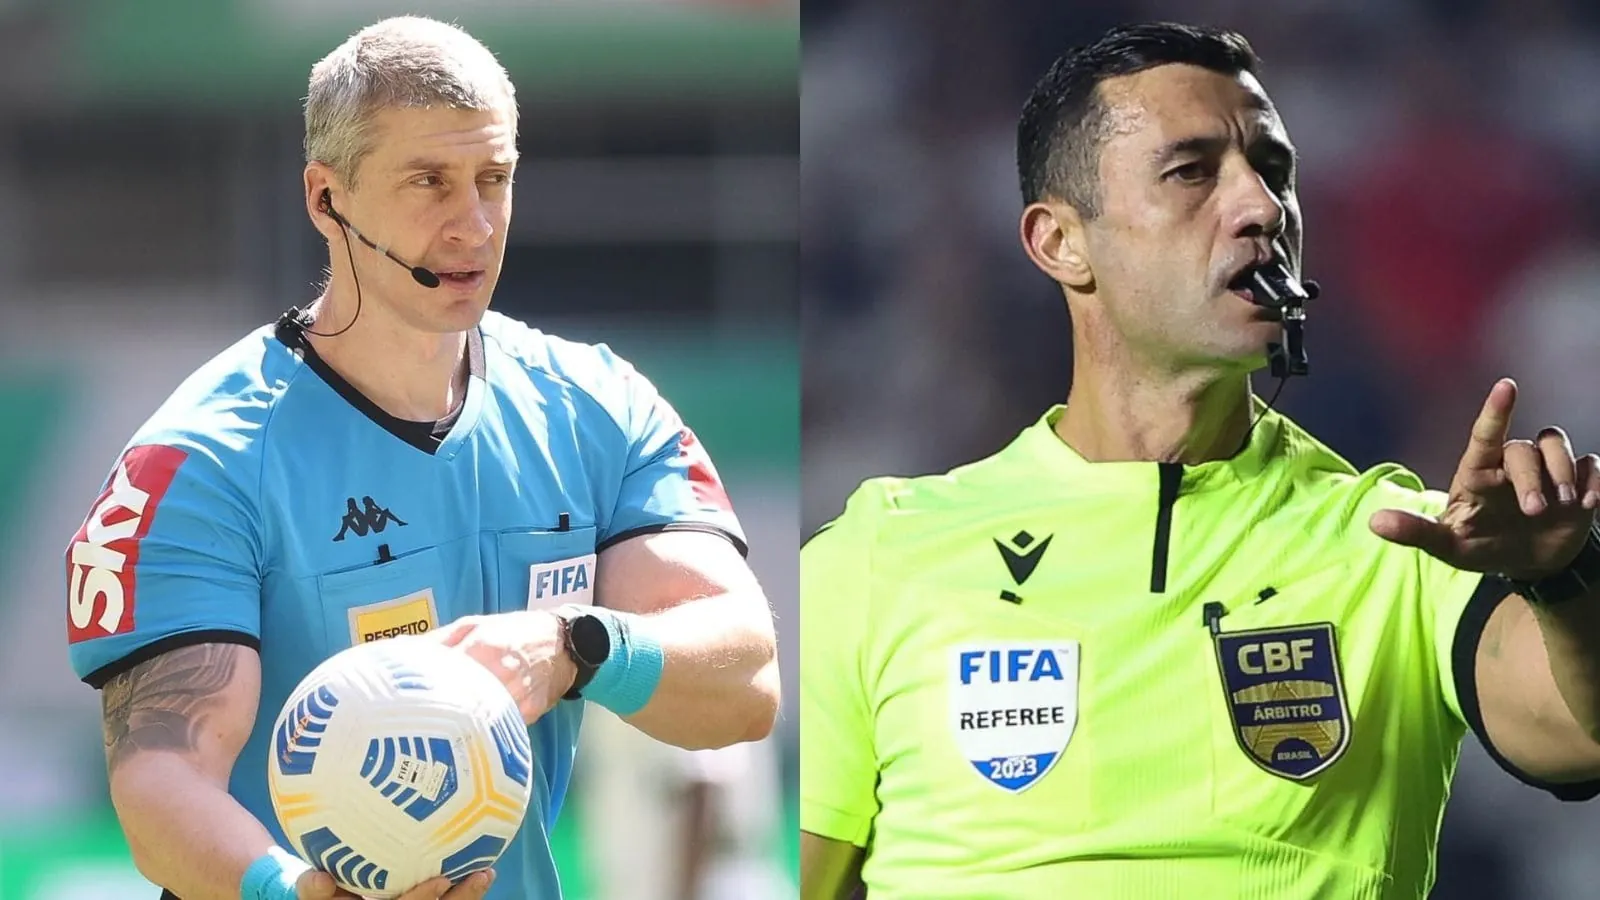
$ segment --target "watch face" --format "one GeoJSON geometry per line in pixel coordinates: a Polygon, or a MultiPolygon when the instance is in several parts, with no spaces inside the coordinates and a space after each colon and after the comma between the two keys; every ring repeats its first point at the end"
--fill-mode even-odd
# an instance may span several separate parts
{"type": "Polygon", "coordinates": [[[604,625],[597,617],[585,614],[575,617],[570,624],[573,647],[576,653],[587,663],[592,666],[597,666],[605,662],[609,656],[610,646],[610,637],[604,625]]]}

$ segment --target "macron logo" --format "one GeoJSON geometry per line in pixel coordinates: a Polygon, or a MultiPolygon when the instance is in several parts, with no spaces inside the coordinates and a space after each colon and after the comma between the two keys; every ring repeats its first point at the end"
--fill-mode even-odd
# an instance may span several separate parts
{"type": "Polygon", "coordinates": [[[1028,547],[1035,543],[1035,538],[1024,530],[1012,537],[1009,546],[997,539],[994,542],[1015,583],[1020,587],[1029,578],[1042,558],[1053,536],[1047,536],[1030,551],[1028,547]]]}
{"type": "Polygon", "coordinates": [[[68,612],[68,637],[69,643],[131,631],[133,622],[138,544],[147,532],[154,512],[187,454],[173,447],[145,446],[131,449],[115,469],[110,483],[75,536],[67,554],[68,612]]]}

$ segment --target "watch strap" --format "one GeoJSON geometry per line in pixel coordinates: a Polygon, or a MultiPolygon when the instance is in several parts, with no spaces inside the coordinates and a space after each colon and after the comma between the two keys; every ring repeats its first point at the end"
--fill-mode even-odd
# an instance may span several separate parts
{"type": "Polygon", "coordinates": [[[562,644],[567,655],[573,662],[576,668],[576,675],[572,684],[563,695],[563,700],[582,700],[582,691],[593,679],[600,665],[587,660],[576,644],[573,635],[573,621],[586,613],[570,611],[557,611],[556,615],[560,623],[562,644]]]}
{"type": "Polygon", "coordinates": [[[1552,606],[1580,598],[1600,589],[1600,521],[1591,526],[1586,540],[1572,562],[1558,572],[1535,581],[1507,579],[1515,590],[1533,605],[1552,606]]]}

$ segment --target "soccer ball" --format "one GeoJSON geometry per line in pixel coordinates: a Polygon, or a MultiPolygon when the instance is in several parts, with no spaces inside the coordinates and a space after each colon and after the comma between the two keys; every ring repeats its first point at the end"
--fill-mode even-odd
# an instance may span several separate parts
{"type": "Polygon", "coordinates": [[[308,674],[290,695],[270,734],[269,790],[277,820],[295,851],[308,862],[331,875],[343,890],[377,900],[391,900],[422,881],[443,874],[455,882],[494,863],[520,827],[530,799],[533,748],[514,698],[486,668],[466,655],[423,638],[401,636],[357,645],[332,656],[308,674]]]}

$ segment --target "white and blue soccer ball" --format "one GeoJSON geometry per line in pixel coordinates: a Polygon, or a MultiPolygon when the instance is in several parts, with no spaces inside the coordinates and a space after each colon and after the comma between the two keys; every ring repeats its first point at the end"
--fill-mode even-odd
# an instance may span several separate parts
{"type": "Polygon", "coordinates": [[[488,670],[467,655],[422,638],[398,637],[361,644],[340,652],[314,669],[291,693],[272,730],[268,767],[271,800],[279,823],[296,854],[332,876],[344,890],[376,900],[391,900],[422,881],[444,874],[454,881],[493,865],[521,826],[530,798],[533,752],[522,717],[512,696],[488,670]]]}

